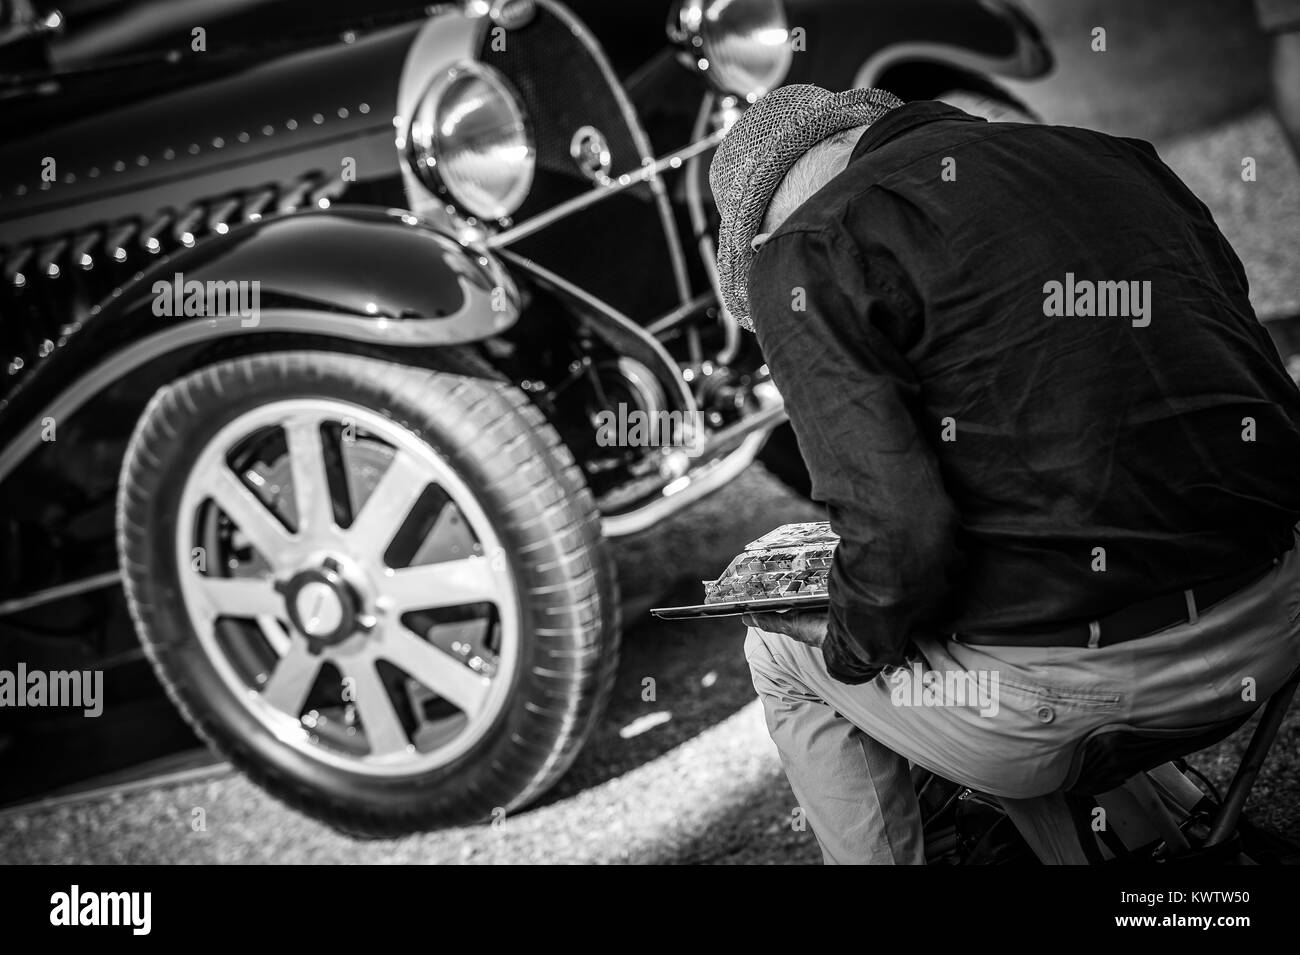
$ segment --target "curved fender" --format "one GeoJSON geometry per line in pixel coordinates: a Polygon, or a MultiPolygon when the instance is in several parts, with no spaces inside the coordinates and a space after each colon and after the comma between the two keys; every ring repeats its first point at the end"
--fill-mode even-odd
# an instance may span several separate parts
{"type": "Polygon", "coordinates": [[[1031,79],[1045,74],[1052,66],[1052,54],[1032,17],[1014,0],[876,0],[784,0],[795,41],[803,41],[811,52],[796,56],[786,83],[814,83],[832,89],[882,85],[881,78],[894,67],[910,63],[933,63],[977,73],[1031,79]]]}
{"type": "Polygon", "coordinates": [[[519,317],[519,294],[505,269],[492,254],[460,243],[407,212],[347,207],[288,215],[250,224],[160,260],[71,327],[52,353],[23,372],[23,379],[0,406],[0,480],[38,444],[43,417],[66,418],[107,387],[150,362],[203,341],[275,332],[334,337],[395,347],[437,347],[484,339],[510,328],[519,317]]]}
{"type": "MultiPolygon", "coordinates": [[[[212,316],[176,314],[176,296],[169,304],[160,300],[163,284],[224,282],[257,283],[261,308],[304,308],[351,314],[372,326],[373,337],[391,344],[451,344],[484,338],[508,328],[517,317],[516,293],[505,272],[486,251],[477,251],[405,212],[344,207],[264,220],[160,262],[118,297],[126,302],[119,310],[127,321],[157,331],[158,317],[183,321],[212,316]]],[[[258,327],[255,320],[246,316],[241,327],[258,327]]]]}
{"type": "Polygon", "coordinates": [[[932,63],[979,76],[988,74],[1024,80],[1041,78],[1053,69],[1054,58],[1050,48],[1031,16],[1014,0],[982,0],[978,3],[958,3],[954,0],[943,0],[928,11],[934,16],[933,25],[947,24],[947,29],[934,28],[901,38],[871,53],[859,67],[853,79],[853,86],[873,86],[889,82],[881,79],[894,68],[909,63],[932,63]],[[960,16],[943,17],[945,4],[960,16]],[[955,22],[964,23],[965,28],[955,34],[951,32],[955,22]]]}

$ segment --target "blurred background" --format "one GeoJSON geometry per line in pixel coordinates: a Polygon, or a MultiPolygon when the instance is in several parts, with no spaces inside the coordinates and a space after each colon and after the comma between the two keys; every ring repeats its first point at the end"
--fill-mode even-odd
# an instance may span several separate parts
{"type": "Polygon", "coordinates": [[[1270,45],[1258,26],[1251,0],[1028,0],[1024,5],[1042,26],[1057,59],[1056,71],[1044,81],[1007,84],[1051,122],[1088,127],[1154,142],[1164,158],[1212,210],[1246,266],[1257,314],[1264,319],[1293,317],[1300,308],[1300,172],[1268,103],[1270,88],[1270,45]],[[1242,158],[1249,156],[1257,160],[1258,180],[1252,184],[1241,180],[1242,158]],[[1091,31],[1099,25],[1107,30],[1107,52],[1092,52],[1091,31]]]}

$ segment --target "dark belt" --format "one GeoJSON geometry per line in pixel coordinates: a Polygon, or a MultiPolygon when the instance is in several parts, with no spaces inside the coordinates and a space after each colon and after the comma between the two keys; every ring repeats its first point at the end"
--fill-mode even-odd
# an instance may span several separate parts
{"type": "Polygon", "coordinates": [[[1086,624],[1080,624],[1048,632],[1022,634],[955,634],[954,638],[962,643],[987,646],[1078,647],[1102,647],[1121,643],[1153,634],[1174,625],[1192,621],[1201,613],[1258,580],[1278,562],[1277,558],[1233,575],[1135,604],[1086,624]]]}

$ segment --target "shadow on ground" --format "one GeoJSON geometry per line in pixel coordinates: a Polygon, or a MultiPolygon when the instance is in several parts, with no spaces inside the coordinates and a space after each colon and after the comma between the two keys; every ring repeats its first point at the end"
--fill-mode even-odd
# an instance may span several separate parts
{"type": "Polygon", "coordinates": [[[605,781],[657,757],[726,718],[756,698],[742,652],[744,628],[737,617],[692,621],[666,621],[650,616],[648,607],[702,603],[704,579],[715,579],[744,545],[782,523],[825,519],[823,510],[787,491],[759,468],[750,468],[727,494],[706,501],[640,536],[614,542],[613,548],[628,616],[625,620],[619,676],[605,717],[571,770],[541,804],[560,800],[605,781]]]}

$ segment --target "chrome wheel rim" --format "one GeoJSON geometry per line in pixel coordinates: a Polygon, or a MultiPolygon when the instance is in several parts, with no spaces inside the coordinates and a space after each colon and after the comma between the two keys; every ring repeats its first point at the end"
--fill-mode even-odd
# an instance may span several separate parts
{"type": "Polygon", "coordinates": [[[519,606],[513,575],[494,528],[468,485],[443,457],[417,435],[382,415],[343,401],[313,398],[276,401],[243,413],[223,427],[196,456],[181,493],[175,557],[185,607],[198,641],[223,682],[251,714],[281,742],[331,766],[377,776],[411,775],[439,768],[466,752],[492,727],[505,704],[519,659],[519,606]]]}

